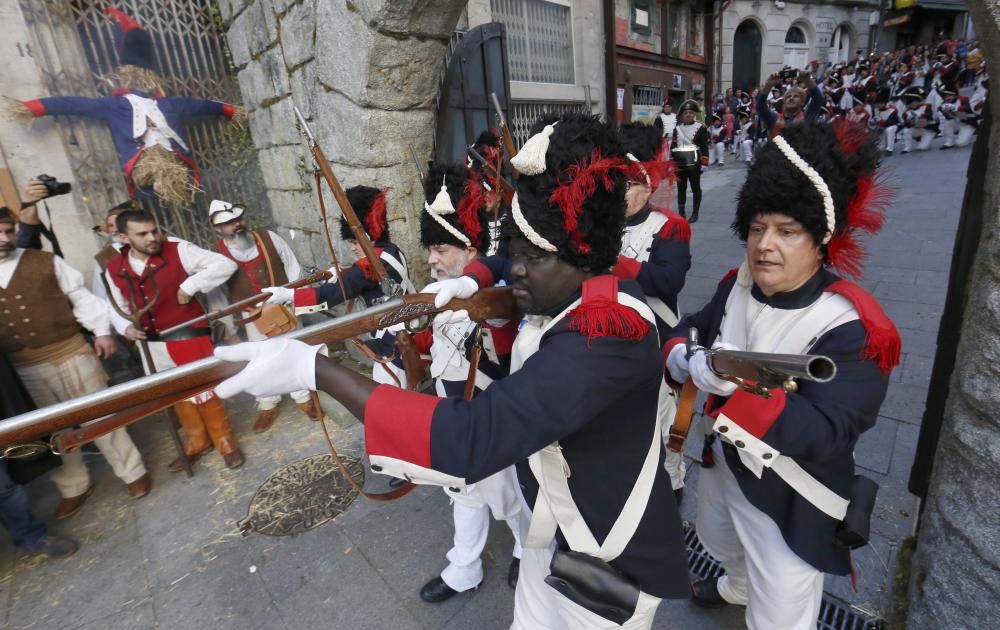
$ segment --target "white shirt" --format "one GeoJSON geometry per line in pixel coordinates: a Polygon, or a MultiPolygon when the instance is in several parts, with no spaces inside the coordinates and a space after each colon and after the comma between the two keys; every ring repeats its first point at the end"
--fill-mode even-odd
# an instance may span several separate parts
{"type": "MultiPolygon", "coordinates": [[[[297,280],[301,277],[302,271],[301,267],[289,245],[275,232],[268,230],[267,232],[279,256],[289,282],[297,280]]],[[[258,248],[255,240],[251,240],[251,246],[246,249],[240,249],[237,242],[226,240],[225,244],[234,258],[241,262],[248,262],[258,256],[258,248]]]]}
{"type": "Polygon", "coordinates": [[[666,114],[668,113],[660,112],[659,117],[663,125],[663,137],[671,136],[677,123],[677,115],[674,113],[666,114]]]}
{"type": "MultiPolygon", "coordinates": [[[[71,302],[73,314],[77,322],[97,336],[104,336],[110,334],[111,313],[109,304],[99,299],[86,288],[83,275],[58,256],[53,256],[55,274],[59,288],[71,302]]],[[[4,259],[0,259],[0,287],[5,289],[9,286],[23,253],[24,249],[15,249],[11,255],[4,259]]]]}
{"type": "MultiPolygon", "coordinates": [[[[198,293],[206,294],[222,284],[238,269],[236,263],[221,254],[201,248],[187,241],[178,239],[178,253],[183,269],[190,276],[178,287],[191,297],[198,293]]],[[[128,301],[114,283],[110,272],[106,272],[113,298],[124,312],[129,312],[128,301]]],[[[131,250],[128,256],[129,266],[136,275],[141,275],[145,269],[147,260],[139,260],[131,250]]],[[[116,317],[114,322],[116,330],[123,335],[131,322],[116,317]],[[126,324],[123,329],[122,324],[126,324]]],[[[161,299],[176,299],[176,295],[161,295],[161,299]]]]}

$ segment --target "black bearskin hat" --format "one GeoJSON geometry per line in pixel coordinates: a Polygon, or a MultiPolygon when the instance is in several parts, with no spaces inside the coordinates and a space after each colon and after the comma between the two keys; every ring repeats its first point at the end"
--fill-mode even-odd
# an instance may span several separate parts
{"type": "MultiPolygon", "coordinates": [[[[833,124],[813,122],[785,127],[780,136],[822,178],[832,197],[836,221],[831,240],[824,248],[827,263],[846,273],[857,275],[860,271],[862,252],[855,238],[857,230],[873,233],[882,227],[884,211],[892,195],[876,180],[879,152],[879,135],[868,131],[863,125],[842,121],[833,124]]],[[[815,184],[787,158],[776,142],[768,142],[757,154],[738,197],[736,215],[731,227],[741,240],[747,241],[751,221],[759,214],[778,213],[789,216],[803,225],[819,246],[829,233],[823,199],[815,184]]]]}
{"type": "Polygon", "coordinates": [[[113,7],[107,7],[104,12],[112,17],[117,23],[123,33],[117,42],[117,49],[121,65],[130,65],[156,71],[153,38],[140,25],[134,18],[113,7]]]}
{"type": "Polygon", "coordinates": [[[481,181],[477,175],[461,164],[446,165],[434,165],[429,169],[425,190],[426,205],[420,216],[420,242],[426,248],[436,245],[452,245],[460,248],[475,247],[483,253],[489,245],[488,219],[485,209],[485,199],[481,181]],[[445,222],[468,239],[468,243],[464,242],[441,223],[445,222]],[[448,201],[438,197],[442,192],[442,182],[446,188],[448,201]],[[437,206],[443,202],[445,206],[439,210],[437,206]]]}
{"type": "MultiPolygon", "coordinates": [[[[345,191],[348,200],[370,239],[374,243],[388,242],[390,238],[387,214],[386,198],[389,188],[382,189],[366,186],[354,186],[345,191]]],[[[345,240],[353,240],[355,237],[344,217],[340,216],[340,230],[341,238],[345,240]]]]}
{"type": "Polygon", "coordinates": [[[634,122],[621,125],[620,130],[622,140],[626,152],[631,154],[641,162],[650,162],[658,157],[662,144],[662,133],[659,128],[639,122],[634,122]]]}
{"type": "Polygon", "coordinates": [[[605,270],[615,264],[620,250],[625,220],[625,186],[630,169],[619,134],[609,125],[590,115],[573,113],[559,117],[545,116],[533,125],[529,139],[511,162],[521,174],[517,181],[517,194],[510,219],[504,222],[504,239],[515,235],[532,240],[518,225],[518,211],[532,230],[556,248],[557,255],[575,267],[605,270]]]}

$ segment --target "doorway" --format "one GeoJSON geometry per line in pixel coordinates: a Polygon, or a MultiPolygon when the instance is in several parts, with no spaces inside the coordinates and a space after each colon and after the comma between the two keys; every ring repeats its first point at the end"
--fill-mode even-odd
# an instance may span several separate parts
{"type": "Polygon", "coordinates": [[[747,20],[739,25],[734,35],[733,66],[732,85],[735,90],[745,90],[749,91],[760,85],[760,74],[762,43],[762,35],[758,26],[753,21],[747,20]]]}

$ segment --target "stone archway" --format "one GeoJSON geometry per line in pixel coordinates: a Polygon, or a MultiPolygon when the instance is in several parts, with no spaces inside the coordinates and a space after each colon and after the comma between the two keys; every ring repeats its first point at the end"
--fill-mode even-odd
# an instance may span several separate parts
{"type": "Polygon", "coordinates": [[[734,89],[750,91],[753,87],[758,87],[761,81],[760,76],[763,40],[762,31],[755,21],[748,19],[740,23],[735,32],[733,42],[733,66],[732,85],[734,89]]]}
{"type": "MultiPolygon", "coordinates": [[[[264,179],[278,232],[287,237],[303,264],[326,265],[330,257],[320,230],[311,175],[311,157],[304,147],[294,121],[293,104],[303,111],[344,188],[359,184],[393,188],[388,200],[393,239],[412,257],[417,253],[416,231],[405,226],[418,217],[424,196],[410,160],[409,145],[413,145],[420,160],[431,157],[438,86],[450,39],[466,2],[457,0],[220,0],[219,4],[244,102],[248,109],[251,132],[260,157],[264,179]]],[[[333,217],[338,214],[332,198],[327,204],[333,217]]]]}

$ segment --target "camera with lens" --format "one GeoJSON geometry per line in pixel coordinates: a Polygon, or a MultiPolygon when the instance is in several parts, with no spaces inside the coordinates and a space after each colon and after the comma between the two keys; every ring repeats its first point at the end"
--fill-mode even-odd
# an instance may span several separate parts
{"type": "Polygon", "coordinates": [[[780,76],[782,80],[794,80],[797,78],[799,71],[795,69],[789,68],[785,68],[780,71],[780,76]]]}
{"type": "Polygon", "coordinates": [[[67,194],[72,190],[71,183],[60,182],[55,178],[45,174],[40,174],[35,179],[44,184],[47,190],[46,198],[67,194]]]}

